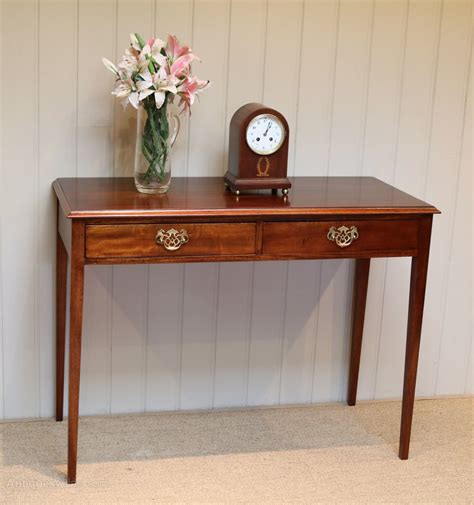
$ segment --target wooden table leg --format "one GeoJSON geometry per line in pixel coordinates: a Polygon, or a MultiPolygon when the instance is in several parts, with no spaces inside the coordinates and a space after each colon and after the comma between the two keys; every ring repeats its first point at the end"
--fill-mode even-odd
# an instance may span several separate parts
{"type": "Polygon", "coordinates": [[[58,232],[57,236],[56,253],[56,421],[63,421],[64,378],[65,343],[66,309],[67,283],[67,253],[62,239],[58,232]]]}
{"type": "Polygon", "coordinates": [[[356,402],[357,390],[361,351],[364,322],[366,303],[370,264],[370,258],[363,258],[361,259],[356,259],[355,270],[353,300],[352,317],[352,331],[351,344],[350,365],[348,387],[347,404],[353,406],[356,402]]]}
{"type": "Polygon", "coordinates": [[[412,259],[409,304],[406,350],[403,394],[399,452],[399,457],[403,460],[408,459],[413,412],[419,351],[427,274],[432,220],[432,216],[421,219],[418,243],[418,255],[412,259]]]}
{"type": "Polygon", "coordinates": [[[71,280],[70,309],[70,338],[69,361],[69,399],[68,436],[68,483],[75,483],[76,479],[78,433],[78,423],[80,376],[81,346],[83,307],[84,271],[85,227],[84,222],[78,221],[74,221],[72,225],[71,280]]]}

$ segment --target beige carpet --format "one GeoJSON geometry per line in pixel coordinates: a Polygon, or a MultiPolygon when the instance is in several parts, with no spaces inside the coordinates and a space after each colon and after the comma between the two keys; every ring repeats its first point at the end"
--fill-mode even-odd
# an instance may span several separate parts
{"type": "Polygon", "coordinates": [[[406,503],[467,504],[473,502],[472,460],[473,450],[473,399],[442,399],[416,401],[410,460],[401,462],[397,456],[400,402],[361,404],[353,408],[341,405],[204,413],[185,413],[83,418],[80,423],[78,481],[76,485],[65,484],[67,422],[41,421],[0,424],[2,456],[1,495],[7,504],[41,504],[209,503],[220,504],[325,504],[406,503]]]}

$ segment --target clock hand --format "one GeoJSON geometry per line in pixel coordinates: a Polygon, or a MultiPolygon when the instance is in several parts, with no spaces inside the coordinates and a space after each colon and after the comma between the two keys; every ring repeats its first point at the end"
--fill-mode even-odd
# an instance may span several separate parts
{"type": "Polygon", "coordinates": [[[267,128],[264,134],[262,135],[266,136],[268,132],[271,127],[272,124],[270,120],[267,127],[267,128]]]}

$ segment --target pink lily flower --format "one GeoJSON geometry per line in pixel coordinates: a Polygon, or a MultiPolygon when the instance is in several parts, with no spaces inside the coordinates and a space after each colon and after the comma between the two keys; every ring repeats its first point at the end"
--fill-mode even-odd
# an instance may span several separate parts
{"type": "Polygon", "coordinates": [[[167,43],[165,49],[166,54],[170,67],[170,73],[175,75],[178,77],[183,77],[184,75],[189,73],[189,66],[192,61],[199,58],[193,53],[189,47],[184,45],[182,46],[176,36],[168,35],[167,43]]]}
{"type": "Polygon", "coordinates": [[[180,105],[182,104],[184,108],[189,110],[194,103],[195,97],[210,86],[210,81],[202,81],[194,77],[186,76],[184,80],[178,85],[177,89],[177,93],[180,98],[180,105]]]}
{"type": "Polygon", "coordinates": [[[189,72],[189,66],[192,61],[198,58],[193,53],[189,53],[178,58],[172,63],[170,69],[170,73],[180,78],[187,75],[189,72]]]}
{"type": "Polygon", "coordinates": [[[177,37],[172,35],[168,35],[166,49],[165,47],[166,54],[171,62],[174,62],[178,58],[185,55],[191,53],[191,49],[187,46],[181,46],[177,37]]]}

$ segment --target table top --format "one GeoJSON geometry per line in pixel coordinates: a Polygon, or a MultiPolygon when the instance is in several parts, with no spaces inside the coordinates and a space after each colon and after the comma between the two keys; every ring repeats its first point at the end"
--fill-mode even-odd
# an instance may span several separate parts
{"type": "Polygon", "coordinates": [[[192,216],[196,217],[217,216],[296,216],[374,214],[429,214],[440,213],[435,207],[372,177],[298,177],[290,178],[292,186],[287,197],[271,195],[270,191],[235,195],[225,189],[222,177],[199,177],[191,178],[172,178],[170,190],[164,195],[147,195],[137,192],[132,178],[61,178],[54,181],[53,186],[63,211],[68,218],[79,219],[83,218],[170,217],[192,216]]]}

